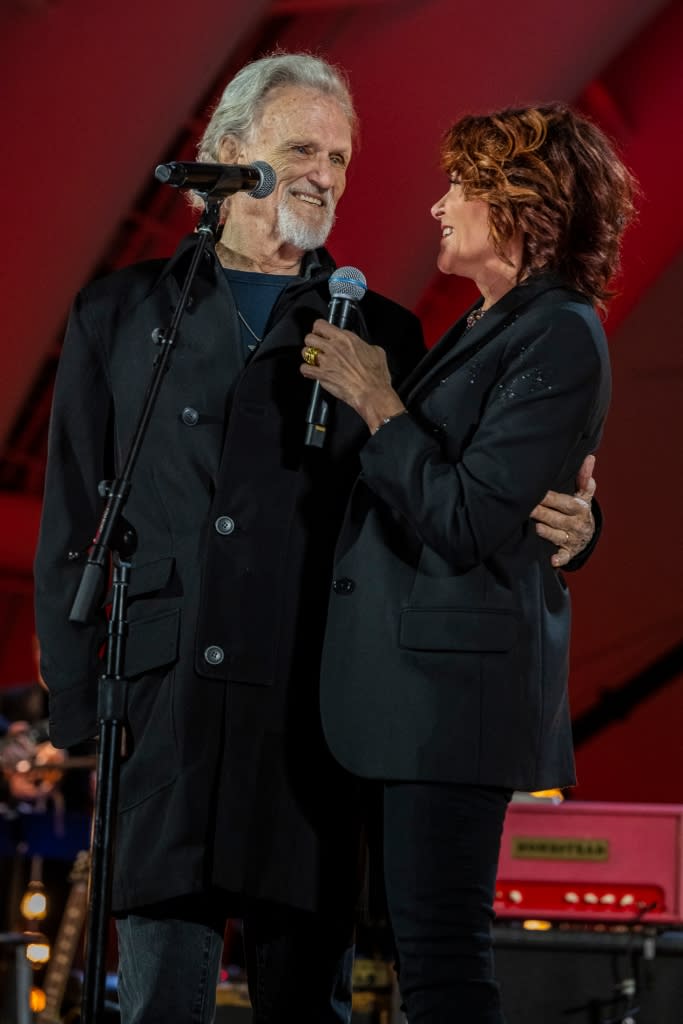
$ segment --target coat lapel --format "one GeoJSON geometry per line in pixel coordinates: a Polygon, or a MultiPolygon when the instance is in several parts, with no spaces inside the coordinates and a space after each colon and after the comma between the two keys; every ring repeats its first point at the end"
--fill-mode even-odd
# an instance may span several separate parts
{"type": "Polygon", "coordinates": [[[335,267],[334,261],[325,249],[321,248],[307,254],[304,258],[301,278],[286,287],[275,302],[262,342],[255,351],[253,360],[257,360],[276,351],[291,348],[301,348],[303,338],[310,330],[315,319],[320,318],[326,319],[328,314],[329,295],[328,280],[335,267]]]}
{"type": "Polygon", "coordinates": [[[291,289],[287,288],[279,299],[274,308],[262,342],[257,348],[253,357],[254,361],[272,355],[275,351],[292,348],[301,349],[303,337],[310,331],[314,321],[319,318],[327,318],[328,305],[320,288],[313,289],[310,282],[304,282],[291,289]]]}
{"type": "Polygon", "coordinates": [[[401,397],[409,405],[417,401],[446,375],[453,373],[518,317],[523,307],[543,292],[565,286],[552,275],[538,275],[512,289],[479,320],[470,328],[466,327],[467,316],[482,305],[481,299],[467,311],[426,355],[407,379],[400,390],[401,397]]]}

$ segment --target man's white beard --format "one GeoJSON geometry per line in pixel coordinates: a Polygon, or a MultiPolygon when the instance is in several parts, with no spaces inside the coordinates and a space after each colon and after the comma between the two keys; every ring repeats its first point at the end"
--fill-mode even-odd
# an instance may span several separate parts
{"type": "Polygon", "coordinates": [[[310,224],[304,217],[300,217],[293,208],[293,203],[298,201],[285,196],[279,203],[277,209],[278,229],[281,240],[303,251],[309,251],[320,247],[324,245],[331,230],[335,219],[335,207],[329,199],[323,210],[323,220],[316,225],[310,224]]]}

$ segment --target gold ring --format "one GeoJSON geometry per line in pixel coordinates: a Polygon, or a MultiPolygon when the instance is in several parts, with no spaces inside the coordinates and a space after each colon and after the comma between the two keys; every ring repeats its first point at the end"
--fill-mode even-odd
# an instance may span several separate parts
{"type": "Polygon", "coordinates": [[[311,346],[306,346],[303,351],[303,359],[309,366],[319,366],[317,358],[320,352],[318,348],[311,346]]]}
{"type": "Polygon", "coordinates": [[[569,532],[565,530],[565,545],[567,545],[569,544],[570,536],[569,532]]]}

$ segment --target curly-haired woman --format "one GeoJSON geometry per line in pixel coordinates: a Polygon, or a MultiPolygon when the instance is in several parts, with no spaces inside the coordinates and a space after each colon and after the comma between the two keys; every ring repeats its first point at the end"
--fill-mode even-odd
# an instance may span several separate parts
{"type": "Polygon", "coordinates": [[[430,211],[440,225],[439,269],[474,280],[482,296],[427,355],[398,394],[390,384],[383,351],[320,320],[305,342],[317,351],[316,364],[301,370],[357,411],[371,431],[337,550],[322,679],[322,709],[327,740],[338,761],[355,774],[380,781],[383,804],[386,889],[397,951],[401,991],[411,1024],[502,1024],[500,998],[493,974],[490,927],[501,832],[511,792],[569,786],[575,782],[567,683],[571,604],[562,574],[549,563],[549,548],[528,517],[546,490],[569,491],[583,458],[598,446],[607,411],[611,383],[607,345],[598,310],[609,298],[623,230],[632,215],[634,182],[603,133],[590,122],[560,104],[465,117],[449,130],[442,144],[442,165],[449,178],[449,189],[430,211]]]}

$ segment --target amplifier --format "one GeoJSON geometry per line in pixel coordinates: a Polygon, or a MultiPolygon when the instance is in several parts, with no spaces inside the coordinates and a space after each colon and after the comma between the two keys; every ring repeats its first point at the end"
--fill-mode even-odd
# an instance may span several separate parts
{"type": "Polygon", "coordinates": [[[680,1024],[683,1017],[683,931],[660,931],[645,925],[639,933],[626,927],[623,931],[599,931],[603,924],[558,923],[547,932],[526,932],[520,922],[508,921],[493,928],[496,974],[500,983],[506,1023],[511,1024],[623,1024],[628,1021],[646,1024],[680,1024]]]}
{"type": "Polygon", "coordinates": [[[503,833],[494,908],[498,918],[532,918],[633,923],[637,921],[666,925],[683,923],[683,805],[614,803],[568,801],[557,804],[542,800],[510,804],[503,833]]]}

